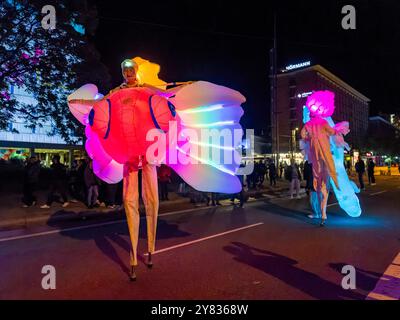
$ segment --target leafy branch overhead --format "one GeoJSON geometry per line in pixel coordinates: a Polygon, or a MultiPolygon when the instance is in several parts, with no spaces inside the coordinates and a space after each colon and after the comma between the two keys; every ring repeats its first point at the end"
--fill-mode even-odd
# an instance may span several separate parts
{"type": "Polygon", "coordinates": [[[3,2],[0,9],[0,129],[5,129],[8,123],[17,117],[25,120],[27,127],[40,126],[50,121],[56,129],[51,134],[59,134],[69,143],[74,143],[81,139],[82,133],[79,125],[70,114],[66,101],[67,95],[90,79],[98,79],[96,84],[103,92],[110,87],[108,70],[100,61],[99,55],[95,48],[90,42],[90,37],[94,34],[97,24],[97,11],[85,1],[12,1],[8,0],[3,2]],[[47,30],[42,27],[41,22],[44,16],[40,11],[44,5],[53,5],[56,10],[56,28],[47,30]],[[10,86],[21,88],[34,97],[34,102],[25,102],[15,98],[10,92],[10,86]]]}

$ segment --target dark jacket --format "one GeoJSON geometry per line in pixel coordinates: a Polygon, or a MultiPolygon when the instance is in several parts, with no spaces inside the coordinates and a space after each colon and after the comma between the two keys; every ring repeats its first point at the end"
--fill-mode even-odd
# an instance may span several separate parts
{"type": "Polygon", "coordinates": [[[367,165],[368,172],[372,173],[374,172],[375,164],[375,163],[371,161],[369,162],[368,163],[368,167],[367,165]]]}
{"type": "Polygon", "coordinates": [[[274,177],[276,176],[276,168],[274,163],[270,163],[268,167],[269,172],[269,176],[274,177]]]}
{"type": "Polygon", "coordinates": [[[66,172],[66,168],[63,164],[59,163],[54,163],[51,165],[52,173],[51,171],[52,179],[55,181],[65,181],[67,178],[66,172]]]}
{"type": "Polygon", "coordinates": [[[357,173],[364,173],[365,171],[365,166],[364,161],[360,160],[362,161],[358,161],[355,165],[355,168],[357,173]]]}
{"type": "Polygon", "coordinates": [[[98,179],[89,165],[87,165],[84,172],[84,179],[86,187],[88,187],[88,188],[95,185],[99,185],[99,181],[98,179]]]}
{"type": "Polygon", "coordinates": [[[39,181],[40,165],[38,161],[37,161],[33,163],[28,163],[25,168],[25,182],[31,184],[36,183],[39,181]]]}

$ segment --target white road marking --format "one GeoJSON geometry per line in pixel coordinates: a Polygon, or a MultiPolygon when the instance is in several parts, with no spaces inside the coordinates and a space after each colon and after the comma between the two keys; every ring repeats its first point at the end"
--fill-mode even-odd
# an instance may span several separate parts
{"type": "Polygon", "coordinates": [[[373,196],[385,193],[387,192],[387,190],[383,190],[385,191],[382,191],[370,194],[370,196],[373,196]]]}
{"type": "Polygon", "coordinates": [[[152,255],[157,254],[172,250],[178,248],[190,245],[196,243],[208,240],[214,238],[226,235],[232,233],[251,228],[265,224],[262,222],[254,224],[235,229],[227,231],[213,235],[202,238],[187,242],[176,245],[162,249],[155,251],[152,255]]]}
{"type": "Polygon", "coordinates": [[[374,289],[370,292],[366,298],[366,300],[400,300],[400,252],[386,270],[385,272],[378,281],[374,289]]]}
{"type": "Polygon", "coordinates": [[[120,223],[126,221],[124,220],[117,220],[119,221],[114,221],[95,224],[88,225],[86,226],[74,227],[62,229],[58,229],[44,232],[41,232],[24,235],[11,237],[0,239],[0,242],[4,242],[9,241],[23,239],[36,237],[65,232],[79,230],[102,226],[106,225],[110,225],[120,223]]]}

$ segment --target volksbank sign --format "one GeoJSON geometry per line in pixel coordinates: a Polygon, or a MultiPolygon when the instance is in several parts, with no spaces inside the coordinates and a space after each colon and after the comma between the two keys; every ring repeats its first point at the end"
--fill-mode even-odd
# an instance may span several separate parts
{"type": "Polygon", "coordinates": [[[301,68],[310,66],[311,65],[311,61],[304,61],[306,62],[302,62],[297,64],[292,64],[285,67],[285,71],[290,71],[292,70],[301,68]]]}

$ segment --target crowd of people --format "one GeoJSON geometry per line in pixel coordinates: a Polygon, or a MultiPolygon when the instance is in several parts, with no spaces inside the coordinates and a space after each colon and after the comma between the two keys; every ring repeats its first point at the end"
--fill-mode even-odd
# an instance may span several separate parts
{"type": "MultiPolygon", "coordinates": [[[[60,200],[63,207],[67,207],[71,202],[83,202],[89,209],[97,207],[106,207],[110,209],[120,208],[122,204],[122,182],[115,184],[109,184],[100,180],[94,173],[92,159],[84,159],[74,160],[70,169],[61,163],[59,155],[55,155],[52,160],[48,184],[47,202],[39,207],[43,209],[49,209],[55,200],[60,200]]],[[[293,158],[289,164],[282,161],[277,168],[272,159],[254,161],[254,170],[244,179],[241,175],[242,191],[230,197],[233,204],[237,198],[241,208],[246,201],[246,190],[254,190],[261,189],[267,180],[270,187],[276,187],[277,180],[286,179],[289,183],[290,199],[300,198],[300,190],[301,182],[305,181],[305,188],[307,195],[313,188],[312,166],[307,161],[296,164],[293,158]]],[[[23,207],[35,206],[38,202],[34,192],[38,189],[41,166],[36,156],[32,156],[26,162],[24,174],[23,197],[23,207]]],[[[359,185],[361,190],[365,190],[364,176],[367,172],[369,185],[376,185],[374,174],[375,162],[370,158],[366,166],[363,160],[359,159],[355,165],[355,170],[358,176],[359,185]]],[[[169,187],[172,183],[172,171],[168,166],[163,165],[158,168],[159,192],[161,201],[169,201],[169,187]]],[[[214,206],[220,205],[220,195],[216,193],[193,192],[189,199],[193,204],[205,203],[214,206]]],[[[187,186],[181,178],[178,182],[179,187],[177,191],[180,194],[187,194],[187,186]]],[[[347,170],[349,165],[345,163],[347,170]]]]}
{"type": "MultiPolygon", "coordinates": [[[[122,183],[116,184],[108,184],[102,181],[94,174],[92,161],[86,159],[74,160],[70,169],[60,162],[60,157],[56,154],[52,159],[50,170],[46,183],[48,191],[46,203],[39,207],[43,209],[49,209],[54,202],[58,200],[62,203],[62,207],[67,207],[72,202],[82,202],[90,209],[96,207],[106,207],[113,210],[122,204],[122,183]]],[[[40,162],[36,156],[31,156],[27,161],[25,168],[24,175],[23,198],[22,196],[23,207],[35,206],[38,203],[35,194],[39,187],[41,167],[40,162]]]]}

